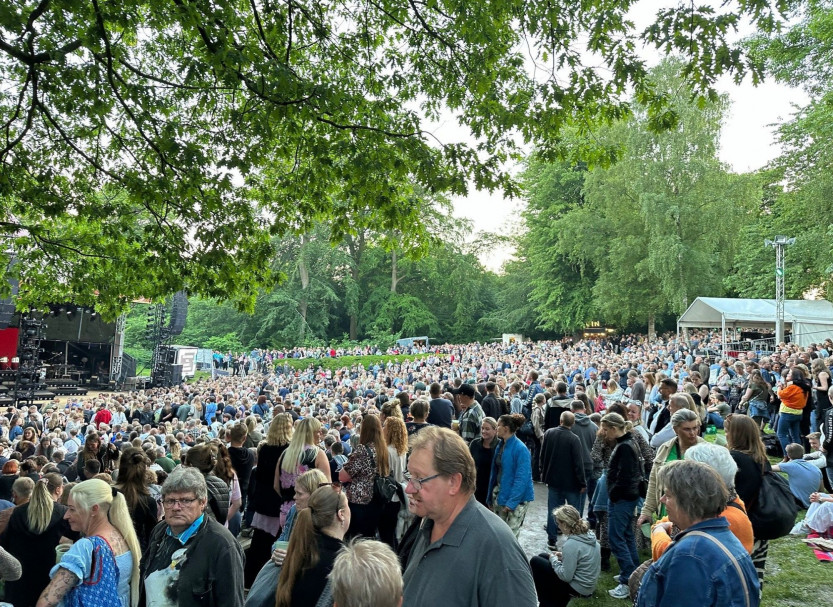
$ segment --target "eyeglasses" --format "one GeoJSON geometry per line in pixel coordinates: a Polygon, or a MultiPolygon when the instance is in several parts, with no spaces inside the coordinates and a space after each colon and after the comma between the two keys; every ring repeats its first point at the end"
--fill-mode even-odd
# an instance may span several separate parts
{"type": "Polygon", "coordinates": [[[420,491],[422,487],[423,483],[427,482],[441,476],[439,473],[427,477],[421,478],[409,478],[408,482],[416,491],[420,491]]]}
{"type": "Polygon", "coordinates": [[[176,506],[186,507],[189,506],[196,501],[198,501],[198,498],[185,498],[179,499],[167,498],[162,500],[163,506],[169,508],[176,506]]]}
{"type": "Polygon", "coordinates": [[[342,488],[342,483],[339,481],[332,481],[334,482],[320,483],[318,487],[320,488],[326,486],[330,486],[333,490],[337,492],[341,492],[342,488]]]}

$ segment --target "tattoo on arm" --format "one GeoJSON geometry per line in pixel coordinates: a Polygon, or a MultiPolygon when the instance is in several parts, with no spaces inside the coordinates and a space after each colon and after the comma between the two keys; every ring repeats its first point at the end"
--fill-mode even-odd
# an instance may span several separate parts
{"type": "Polygon", "coordinates": [[[79,579],[75,574],[64,568],[59,568],[54,577],[43,592],[38,602],[37,607],[54,607],[59,604],[66,594],[78,583],[79,579]]]}

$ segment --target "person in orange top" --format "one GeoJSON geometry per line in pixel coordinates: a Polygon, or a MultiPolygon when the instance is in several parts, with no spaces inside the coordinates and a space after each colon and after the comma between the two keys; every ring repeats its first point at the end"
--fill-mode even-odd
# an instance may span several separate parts
{"type": "MultiPolygon", "coordinates": [[[[754,542],[754,536],[751,523],[746,513],[745,505],[734,490],[734,479],[738,468],[727,448],[709,443],[701,443],[688,449],[684,459],[698,461],[704,463],[715,469],[724,481],[729,492],[729,498],[725,510],[720,514],[728,520],[730,530],[736,537],[747,551],[751,554],[754,542]]],[[[672,523],[665,516],[652,527],[651,536],[652,560],[657,561],[673,541],[671,535],[672,523]]]]}

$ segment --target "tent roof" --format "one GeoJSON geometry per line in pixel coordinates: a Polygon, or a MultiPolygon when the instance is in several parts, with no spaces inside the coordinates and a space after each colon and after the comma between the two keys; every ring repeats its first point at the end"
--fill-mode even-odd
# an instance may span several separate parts
{"type": "MultiPolygon", "coordinates": [[[[772,299],[745,299],[698,297],[677,321],[680,327],[698,328],[721,327],[723,317],[729,326],[740,326],[749,328],[774,326],[776,314],[776,301],[772,299]]],[[[821,324],[833,324],[833,303],[826,300],[784,300],[784,323],[807,322],[821,324]]]]}

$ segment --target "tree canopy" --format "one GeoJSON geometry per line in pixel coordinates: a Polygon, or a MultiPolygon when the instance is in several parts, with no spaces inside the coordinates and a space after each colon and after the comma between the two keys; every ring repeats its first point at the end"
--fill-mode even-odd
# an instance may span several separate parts
{"type": "Polygon", "coordinates": [[[678,121],[668,92],[656,88],[639,53],[640,42],[684,56],[681,72],[697,93],[714,99],[714,81],[722,74],[761,76],[756,62],[726,40],[742,18],[750,18],[761,31],[773,31],[790,0],[731,0],[716,7],[687,5],[658,10],[654,22],[641,32],[626,17],[635,0],[552,0],[548,2],[431,0],[314,0],[209,2],[205,0],[27,0],[0,7],[0,199],[4,257],[19,259],[13,270],[21,279],[19,307],[71,300],[115,316],[133,296],[158,298],[184,288],[200,296],[234,300],[240,308],[252,311],[261,288],[275,285],[273,236],[307,233],[324,221],[335,243],[367,227],[398,234],[406,250],[425,239],[426,230],[410,188],[461,195],[470,186],[519,193],[504,163],[518,154],[518,141],[536,142],[543,157],[555,155],[568,122],[583,129],[630,114],[632,92],[652,129],[673,127],[678,121]],[[421,118],[435,119],[447,110],[474,136],[474,143],[444,140],[424,131],[421,118]]]}

